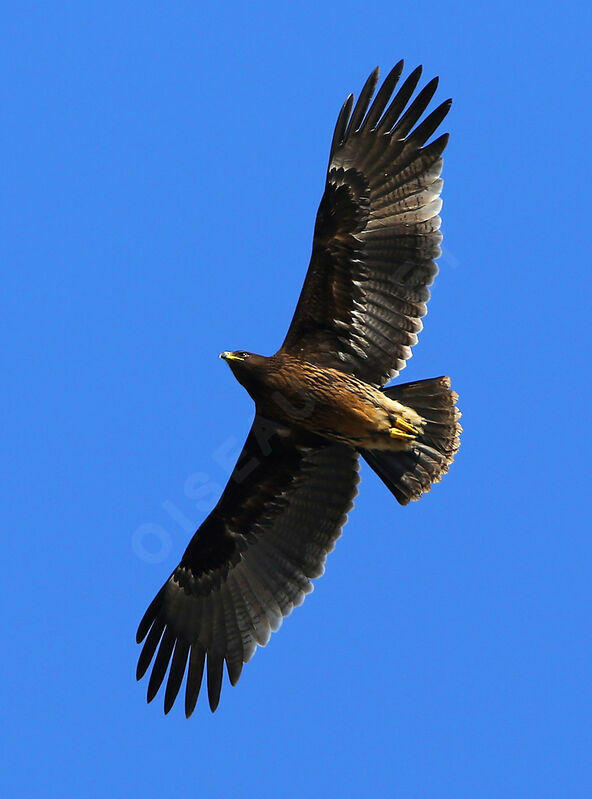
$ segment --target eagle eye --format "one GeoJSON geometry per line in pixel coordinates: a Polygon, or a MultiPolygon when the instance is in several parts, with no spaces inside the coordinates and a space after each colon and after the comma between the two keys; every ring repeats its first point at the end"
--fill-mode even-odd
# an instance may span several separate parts
{"type": "Polygon", "coordinates": [[[244,351],[237,351],[235,354],[238,358],[245,359],[249,357],[249,353],[244,351]]]}

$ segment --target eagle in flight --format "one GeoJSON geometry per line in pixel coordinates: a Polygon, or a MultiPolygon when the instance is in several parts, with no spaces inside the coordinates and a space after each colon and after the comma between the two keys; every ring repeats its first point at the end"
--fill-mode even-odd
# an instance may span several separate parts
{"type": "Polygon", "coordinates": [[[355,105],[351,94],[339,113],[331,145],[325,190],[317,213],[310,264],[293,318],[282,347],[270,358],[240,350],[220,354],[256,404],[255,418],[242,451],[219,502],[195,533],[178,565],[143,615],[137,633],[138,644],[144,641],[136,672],[140,680],[153,662],[146,698],[151,702],[167,675],[164,703],[165,714],[172,708],[186,673],[185,712],[188,718],[195,708],[205,668],[210,709],[214,712],[219,703],[224,662],[232,685],[238,682],[243,666],[313,588],[311,580],[322,575],[327,554],[333,549],[357,492],[359,455],[374,469],[401,505],[417,499],[446,473],[460,444],[460,414],[447,376],[383,388],[404,367],[420,332],[440,250],[441,169],[447,133],[426,144],[451,108],[449,99],[422,119],[438,85],[435,77],[412,100],[422,72],[417,67],[395,92],[404,64],[397,63],[377,92],[378,68],[369,76],[355,105]]]}

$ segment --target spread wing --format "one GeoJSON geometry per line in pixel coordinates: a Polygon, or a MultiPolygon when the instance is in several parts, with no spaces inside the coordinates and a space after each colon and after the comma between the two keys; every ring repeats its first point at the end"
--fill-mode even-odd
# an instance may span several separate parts
{"type": "Polygon", "coordinates": [[[148,687],[148,702],[154,698],[168,672],[164,703],[165,712],[171,710],[187,669],[185,711],[188,717],[196,706],[205,664],[210,708],[217,709],[225,661],[231,684],[237,683],[243,666],[254,654],[257,644],[265,646],[271,634],[312,589],[311,579],[321,576],[327,554],[333,549],[357,490],[357,454],[349,447],[316,439],[304,440],[301,435],[256,416],[244,448],[218,504],[195,534],[180,563],[147,610],[139,626],[137,636],[138,643],[146,639],[138,661],[137,679],[143,677],[155,655],[148,687]]]}
{"type": "Polygon", "coordinates": [[[421,67],[412,72],[392,98],[404,65],[402,61],[390,72],[370,105],[378,79],[378,68],[370,75],[354,108],[351,94],[339,113],[332,143],[325,191],[317,215],[310,266],[283,349],[324,365],[333,366],[374,384],[382,384],[402,370],[420,331],[431,284],[438,270],[433,260],[440,255],[441,155],[449,138],[446,134],[425,145],[450,109],[451,101],[445,101],[419,123],[438,85],[435,77],[410,101],[421,76],[421,67]]]}

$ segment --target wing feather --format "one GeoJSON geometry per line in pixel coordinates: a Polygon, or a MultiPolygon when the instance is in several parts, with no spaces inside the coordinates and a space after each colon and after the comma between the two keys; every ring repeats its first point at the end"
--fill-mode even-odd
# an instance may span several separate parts
{"type": "Polygon", "coordinates": [[[399,80],[403,70],[404,65],[404,61],[400,60],[395,66],[384,80],[367,115],[363,127],[371,130],[375,128],[386,107],[395,87],[399,80]]]}
{"type": "Polygon", "coordinates": [[[420,331],[431,284],[438,271],[434,260],[440,255],[440,229],[442,153],[448,140],[447,133],[427,143],[447,115],[452,101],[444,101],[423,118],[438,86],[438,78],[431,80],[413,97],[421,76],[421,66],[414,70],[393,95],[402,70],[402,61],[388,75],[372,101],[379,74],[376,70],[370,75],[355,106],[351,95],[341,110],[333,138],[326,185],[317,216],[311,261],[302,292],[282,349],[316,363],[337,368],[375,384],[382,384],[402,370],[420,331]]]}
{"type": "Polygon", "coordinates": [[[346,131],[345,136],[350,136],[358,130],[367,111],[371,98],[375,91],[379,76],[379,69],[375,68],[368,78],[360,94],[357,102],[352,112],[346,131]]]}
{"type": "Polygon", "coordinates": [[[216,710],[219,703],[223,674],[223,665],[224,661],[222,656],[215,650],[208,650],[207,657],[207,681],[209,705],[212,712],[216,710]]]}
{"type": "Polygon", "coordinates": [[[250,434],[221,500],[193,537],[180,563],[147,610],[138,628],[137,642],[145,641],[138,663],[138,680],[153,662],[148,688],[148,701],[154,699],[169,670],[164,699],[165,713],[171,709],[179,692],[186,672],[185,709],[189,716],[196,705],[205,667],[210,708],[215,711],[220,698],[224,662],[232,685],[238,681],[244,664],[253,656],[257,645],[266,645],[271,634],[312,589],[311,579],[322,575],[325,560],[341,530],[355,494],[357,481],[357,454],[348,447],[297,433],[256,417],[250,434]],[[258,463],[245,478],[244,463],[258,463]],[[260,441],[266,441],[264,453],[260,441]]]}
{"type": "Polygon", "coordinates": [[[185,714],[187,718],[193,713],[198,699],[203,676],[205,660],[205,650],[200,643],[196,643],[191,646],[190,657],[186,683],[185,704],[185,714]]]}
{"type": "Polygon", "coordinates": [[[174,632],[168,626],[164,631],[154,663],[148,685],[147,694],[147,701],[150,703],[158,691],[162,683],[167,670],[176,639],[174,632]]]}
{"type": "Polygon", "coordinates": [[[188,642],[183,638],[177,638],[165,691],[164,712],[168,713],[172,707],[179,692],[186,669],[190,646],[188,642]]]}
{"type": "Polygon", "coordinates": [[[413,94],[419,82],[422,72],[422,66],[418,66],[408,76],[391,102],[382,118],[375,129],[380,133],[386,133],[390,132],[396,121],[406,106],[413,94]]]}
{"type": "Polygon", "coordinates": [[[331,148],[331,155],[337,146],[339,146],[344,137],[350,115],[352,110],[353,102],[353,94],[350,94],[346,99],[339,113],[334,132],[331,148]]]}

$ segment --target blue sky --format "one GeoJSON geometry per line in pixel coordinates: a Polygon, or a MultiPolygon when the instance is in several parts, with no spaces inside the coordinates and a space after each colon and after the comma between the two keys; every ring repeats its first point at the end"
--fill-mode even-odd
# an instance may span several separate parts
{"type": "Polygon", "coordinates": [[[5,3],[1,15],[3,185],[0,202],[4,387],[0,397],[4,458],[3,494],[5,629],[3,640],[3,796],[341,797],[393,796],[411,799],[590,797],[591,708],[589,457],[590,333],[589,201],[590,149],[590,11],[580,3],[386,3],[360,3],[129,3],[5,3]],[[315,591],[245,669],[238,687],[224,686],[220,709],[213,717],[202,700],[189,723],[177,706],[167,718],[134,681],[136,623],[214,501],[251,421],[252,403],[217,356],[222,349],[243,348],[269,354],[281,343],[304,276],[335,116],[347,92],[357,91],[375,64],[387,70],[401,57],[442,78],[437,98],[455,98],[446,126],[452,135],[444,167],[444,253],[424,330],[403,380],[451,374],[464,414],[463,448],[449,476],[420,502],[401,509],[366,467],[356,507],[315,591]]]}

